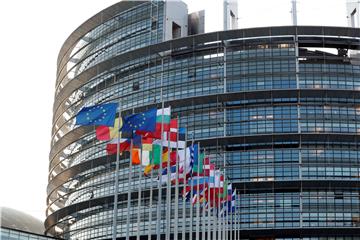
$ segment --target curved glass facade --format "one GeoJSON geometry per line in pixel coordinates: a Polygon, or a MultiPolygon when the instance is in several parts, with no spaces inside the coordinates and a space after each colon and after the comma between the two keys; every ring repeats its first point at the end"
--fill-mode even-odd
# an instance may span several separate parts
{"type": "MultiPolygon", "coordinates": [[[[124,7],[105,22],[100,22],[81,37],[66,46],[64,57],[59,56],[49,169],[46,228],[47,232],[70,239],[111,238],[113,207],[115,158],[106,154],[105,143],[96,140],[94,127],[76,127],[74,116],[84,106],[109,102],[122,101],[122,115],[160,105],[160,99],[164,98],[166,106],[171,106],[173,114],[179,117],[180,125],[186,126],[190,137],[201,142],[217,165],[223,166],[239,193],[240,201],[237,209],[240,213],[242,238],[301,239],[358,239],[360,222],[360,150],[358,142],[360,130],[360,62],[352,58],[350,51],[359,49],[360,34],[353,29],[329,27],[275,27],[217,32],[177,39],[162,43],[164,2],[139,2],[136,6],[124,7]],[[341,54],[343,48],[350,52],[341,54]],[[160,87],[164,93],[160,97],[160,87]]],[[[138,177],[139,166],[133,167],[133,184],[128,184],[129,157],[125,154],[120,159],[118,217],[118,237],[125,237],[126,217],[130,213],[130,235],[135,236],[139,231],[141,236],[156,233],[156,193],[150,200],[149,189],[158,187],[155,179],[138,177]],[[131,200],[131,212],[127,213],[127,191],[138,192],[140,186],[144,194],[139,207],[137,198],[131,200]],[[141,225],[137,227],[137,215],[140,210],[141,225]]],[[[175,202],[170,206],[162,206],[162,224],[165,224],[165,212],[170,210],[173,217],[175,202]]],[[[186,233],[191,222],[186,208],[186,233]]],[[[182,232],[182,219],[179,219],[179,232],[182,232]]],[[[179,206],[179,217],[184,214],[179,206]]]]}

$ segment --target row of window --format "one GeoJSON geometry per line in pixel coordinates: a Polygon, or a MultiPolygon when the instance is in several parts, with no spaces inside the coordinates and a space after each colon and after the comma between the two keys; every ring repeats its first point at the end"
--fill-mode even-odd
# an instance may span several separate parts
{"type": "MultiPolygon", "coordinates": [[[[233,215],[233,219],[240,223],[241,229],[265,228],[308,227],[359,227],[360,222],[359,207],[359,191],[347,192],[315,191],[313,192],[291,193],[272,193],[244,194],[240,195],[240,200],[236,203],[237,215],[233,215]]],[[[99,229],[90,234],[110,234],[112,214],[111,207],[107,208],[105,206],[101,208],[88,209],[80,214],[72,214],[68,223],[70,228],[68,230],[70,235],[81,237],[89,236],[91,229],[99,229]],[[82,234],[78,231],[87,226],[82,234]],[[98,226],[95,228],[89,228],[89,226],[98,226]]],[[[148,198],[143,198],[139,209],[137,198],[131,202],[130,229],[130,235],[136,235],[137,231],[141,231],[145,236],[149,230],[156,232],[156,201],[153,201],[152,209],[148,198]],[[140,210],[140,227],[137,226],[138,212],[140,210]],[[153,223],[149,224],[149,213],[153,213],[151,216],[153,223]]],[[[126,229],[127,214],[127,204],[124,200],[119,206],[118,234],[123,235],[126,229]]],[[[165,217],[167,211],[171,211],[172,224],[171,231],[173,231],[175,222],[174,218],[175,202],[168,206],[162,205],[161,212],[162,219],[161,224],[165,226],[165,217]]],[[[197,217],[195,211],[193,211],[193,220],[189,219],[190,209],[190,203],[186,203],[186,220],[185,224],[188,232],[188,227],[196,222],[197,217]]],[[[180,233],[183,225],[183,219],[182,202],[179,202],[179,217],[177,221],[180,233]]]]}
{"type": "Polygon", "coordinates": [[[0,239],[3,240],[46,240],[53,239],[55,238],[39,235],[31,233],[27,233],[11,229],[1,228],[0,226],[0,239]]]}
{"type": "Polygon", "coordinates": [[[58,76],[58,86],[56,94],[71,80],[83,71],[88,68],[117,54],[147,45],[156,43],[162,40],[162,33],[163,29],[162,24],[163,6],[163,2],[158,2],[154,4],[146,3],[122,13],[94,29],[87,34],[80,40],[71,53],[72,56],[64,67],[62,62],[59,66],[61,70],[58,76]],[[86,59],[80,65],[76,66],[82,59],[86,59]],[[156,19],[154,24],[152,19],[156,19]],[[142,19],[147,18],[147,20],[142,19]]]}

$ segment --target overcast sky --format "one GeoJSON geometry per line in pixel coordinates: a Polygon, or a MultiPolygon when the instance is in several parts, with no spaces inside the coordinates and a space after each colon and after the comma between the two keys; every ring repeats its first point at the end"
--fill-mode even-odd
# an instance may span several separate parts
{"type": "MultiPolygon", "coordinates": [[[[0,22],[1,26],[0,45],[1,76],[0,97],[1,110],[0,124],[1,128],[0,137],[1,154],[0,159],[0,205],[24,211],[43,220],[45,218],[48,157],[50,146],[51,125],[57,54],[68,35],[87,19],[103,9],[117,2],[119,2],[115,0],[4,0],[0,4],[0,22]]],[[[275,25],[291,25],[290,0],[239,0],[239,26],[242,28],[275,25]]],[[[345,7],[345,0],[298,0],[298,25],[325,25],[346,26],[345,7]]],[[[222,2],[215,0],[186,0],[190,12],[206,8],[206,31],[220,30],[221,26],[222,2]]]]}

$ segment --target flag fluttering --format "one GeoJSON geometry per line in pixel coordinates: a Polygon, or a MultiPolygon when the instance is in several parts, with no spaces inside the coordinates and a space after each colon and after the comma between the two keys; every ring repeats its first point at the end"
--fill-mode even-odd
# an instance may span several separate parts
{"type": "Polygon", "coordinates": [[[82,108],[76,116],[76,125],[81,125],[83,126],[90,125],[101,126],[99,125],[108,126],[114,126],[114,124],[116,112],[118,105],[117,103],[109,103],[105,104],[101,104],[82,108]]]}
{"type": "MultiPolygon", "coordinates": [[[[217,169],[215,164],[211,162],[210,156],[205,154],[205,151],[200,151],[200,144],[193,143],[188,148],[186,142],[186,129],[179,127],[179,119],[171,119],[171,108],[157,109],[151,109],[147,111],[130,115],[120,119],[115,119],[116,107],[113,115],[113,119],[108,118],[96,111],[103,110],[103,107],[94,106],[94,110],[85,109],[81,115],[90,116],[82,125],[99,125],[96,129],[96,138],[101,141],[107,141],[106,146],[106,150],[108,155],[126,152],[131,156],[131,163],[134,165],[140,165],[139,173],[147,177],[151,176],[158,181],[160,185],[165,184],[172,187],[176,186],[177,188],[182,185],[182,195],[185,201],[190,202],[191,206],[195,204],[203,209],[209,210],[214,209],[223,216],[228,215],[235,212],[236,190],[233,192],[232,185],[225,177],[221,170],[217,169]],[[98,124],[103,122],[107,124],[98,124]],[[89,110],[90,114],[86,114],[89,110]]],[[[79,117],[79,122],[82,123],[83,117],[79,117]]],[[[111,110],[104,110],[107,113],[111,110]]]]}

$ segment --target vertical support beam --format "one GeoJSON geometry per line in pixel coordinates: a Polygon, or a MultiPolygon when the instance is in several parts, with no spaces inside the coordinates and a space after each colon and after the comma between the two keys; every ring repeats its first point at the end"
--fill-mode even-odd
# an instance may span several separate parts
{"type": "Polygon", "coordinates": [[[224,31],[229,30],[229,29],[228,25],[229,27],[228,20],[229,22],[228,15],[228,6],[229,4],[227,0],[224,0],[223,3],[223,27],[224,31]]]}
{"type": "Polygon", "coordinates": [[[120,147],[120,139],[121,137],[119,131],[120,133],[121,121],[121,97],[120,95],[119,102],[119,107],[118,126],[117,142],[116,161],[115,173],[114,192],[114,205],[112,233],[112,239],[115,240],[116,240],[117,236],[117,228],[118,208],[118,202],[119,182],[119,175],[120,147]]]}
{"type": "Polygon", "coordinates": [[[291,9],[292,17],[292,24],[295,26],[297,26],[297,4],[296,0],[292,0],[292,11],[291,9]]]}
{"type": "MultiPolygon", "coordinates": [[[[227,74],[226,52],[226,43],[224,40],[223,45],[224,43],[223,52],[223,61],[224,59],[223,68],[223,92],[226,93],[227,93],[227,74]]],[[[224,138],[227,135],[226,130],[226,123],[227,119],[226,112],[226,103],[223,103],[223,115],[224,113],[223,120],[223,132],[224,138]]]]}

